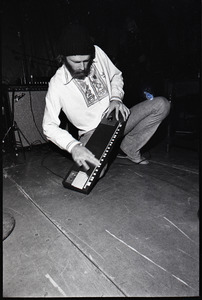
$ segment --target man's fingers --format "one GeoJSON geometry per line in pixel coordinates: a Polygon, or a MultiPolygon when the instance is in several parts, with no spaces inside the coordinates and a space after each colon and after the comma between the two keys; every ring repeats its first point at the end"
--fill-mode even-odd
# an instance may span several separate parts
{"type": "Polygon", "coordinates": [[[116,120],[119,120],[119,107],[116,107],[115,110],[115,116],[116,120]]]}
{"type": "Polygon", "coordinates": [[[88,159],[87,160],[87,161],[96,166],[100,164],[100,162],[94,155],[92,156],[88,159]]]}
{"type": "Polygon", "coordinates": [[[127,116],[126,115],[125,110],[124,112],[123,106],[120,106],[116,111],[116,119],[119,120],[119,112],[120,112],[125,122],[127,116]]]}
{"type": "Polygon", "coordinates": [[[80,168],[82,165],[86,171],[87,170],[90,168],[88,163],[95,165],[93,166],[97,166],[101,163],[100,162],[93,154],[89,153],[88,153],[81,158],[76,160],[76,162],[80,168]]]}
{"type": "Polygon", "coordinates": [[[84,159],[83,161],[82,159],[82,165],[86,171],[89,170],[90,167],[89,166],[84,159]]]}
{"type": "Polygon", "coordinates": [[[81,159],[80,160],[76,160],[76,162],[79,167],[83,167],[85,170],[85,171],[89,170],[90,167],[88,165],[85,160],[81,159]]]}
{"type": "Polygon", "coordinates": [[[108,110],[104,115],[104,117],[108,118],[111,112],[111,110],[108,110]]]}
{"type": "Polygon", "coordinates": [[[102,116],[102,118],[108,116],[110,113],[110,111],[108,107],[103,113],[102,116]]]}
{"type": "Polygon", "coordinates": [[[130,111],[127,107],[123,106],[121,106],[120,109],[120,111],[124,119],[124,121],[126,121],[130,113],[130,111]]]}
{"type": "Polygon", "coordinates": [[[82,166],[82,162],[79,160],[75,160],[76,164],[80,167],[82,166]]]}

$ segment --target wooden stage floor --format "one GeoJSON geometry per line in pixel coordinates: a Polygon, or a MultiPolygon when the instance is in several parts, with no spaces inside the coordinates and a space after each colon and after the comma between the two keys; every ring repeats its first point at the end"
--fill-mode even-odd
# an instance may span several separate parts
{"type": "Polygon", "coordinates": [[[150,165],[136,165],[127,160],[116,158],[105,176],[99,181],[90,194],[86,195],[66,189],[62,185],[62,179],[66,174],[72,162],[69,157],[63,155],[47,144],[26,151],[26,161],[21,152],[17,158],[9,154],[4,156],[3,177],[3,211],[12,214],[16,222],[14,230],[3,242],[3,297],[139,297],[190,297],[199,295],[199,219],[197,214],[199,207],[199,181],[198,158],[197,152],[178,148],[173,149],[168,155],[163,144],[150,150],[150,165]]]}

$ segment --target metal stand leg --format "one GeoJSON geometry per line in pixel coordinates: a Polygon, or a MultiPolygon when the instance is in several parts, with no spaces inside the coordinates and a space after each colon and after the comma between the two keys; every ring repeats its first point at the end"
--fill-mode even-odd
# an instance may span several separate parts
{"type": "MultiPolygon", "coordinates": [[[[31,145],[20,129],[15,121],[14,122],[14,131],[16,131],[18,135],[20,147],[22,148],[24,157],[26,160],[26,157],[22,141],[21,136],[21,134],[31,148],[31,145]]],[[[18,156],[18,150],[17,143],[15,140],[15,145],[14,145],[16,156],[18,156]]]]}
{"type": "MultiPolygon", "coordinates": [[[[10,135],[11,135],[12,139],[11,143],[13,148],[14,148],[16,156],[18,156],[18,152],[19,147],[20,147],[23,151],[24,158],[26,159],[26,157],[21,137],[23,137],[29,146],[30,148],[31,146],[31,145],[18,126],[15,120],[14,119],[15,114],[14,113],[15,105],[14,107],[14,102],[18,101],[22,96],[23,98],[23,94],[19,96],[18,97],[14,96],[14,90],[12,93],[12,106],[10,111],[11,117],[11,125],[7,131],[3,139],[2,140],[2,145],[4,145],[6,137],[10,135]],[[15,132],[17,133],[19,141],[20,142],[16,141],[15,132]],[[19,146],[18,148],[18,144],[19,146]]],[[[4,149],[3,150],[4,152],[4,149]]]]}

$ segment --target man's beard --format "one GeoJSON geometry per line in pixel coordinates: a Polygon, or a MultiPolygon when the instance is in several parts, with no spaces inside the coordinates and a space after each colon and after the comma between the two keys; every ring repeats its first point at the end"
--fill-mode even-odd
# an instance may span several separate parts
{"type": "Polygon", "coordinates": [[[92,64],[92,60],[90,60],[86,69],[84,70],[77,70],[75,71],[67,61],[65,58],[65,65],[69,71],[72,77],[76,79],[85,79],[85,77],[87,77],[89,75],[91,66],[92,64]]]}

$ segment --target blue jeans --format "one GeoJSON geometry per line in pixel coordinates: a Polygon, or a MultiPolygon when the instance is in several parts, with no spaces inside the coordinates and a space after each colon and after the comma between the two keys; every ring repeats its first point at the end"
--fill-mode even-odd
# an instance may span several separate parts
{"type": "MultiPolygon", "coordinates": [[[[153,135],[165,117],[169,114],[170,108],[170,103],[166,98],[162,97],[154,97],[154,100],[148,100],[141,102],[134,106],[130,110],[130,115],[126,123],[124,131],[124,136],[120,146],[121,149],[126,155],[135,160],[139,160],[141,156],[140,154],[140,150],[149,140],[153,135]]],[[[91,136],[94,130],[92,130],[81,136],[80,141],[85,145],[91,136]]]]}
{"type": "Polygon", "coordinates": [[[138,161],[141,157],[140,153],[140,149],[146,144],[156,131],[158,127],[166,116],[169,114],[170,108],[170,103],[166,98],[162,97],[154,97],[154,100],[147,100],[139,103],[131,108],[130,111],[131,112],[126,124],[124,132],[124,137],[121,143],[120,147],[123,152],[128,156],[133,159],[138,161]]]}

